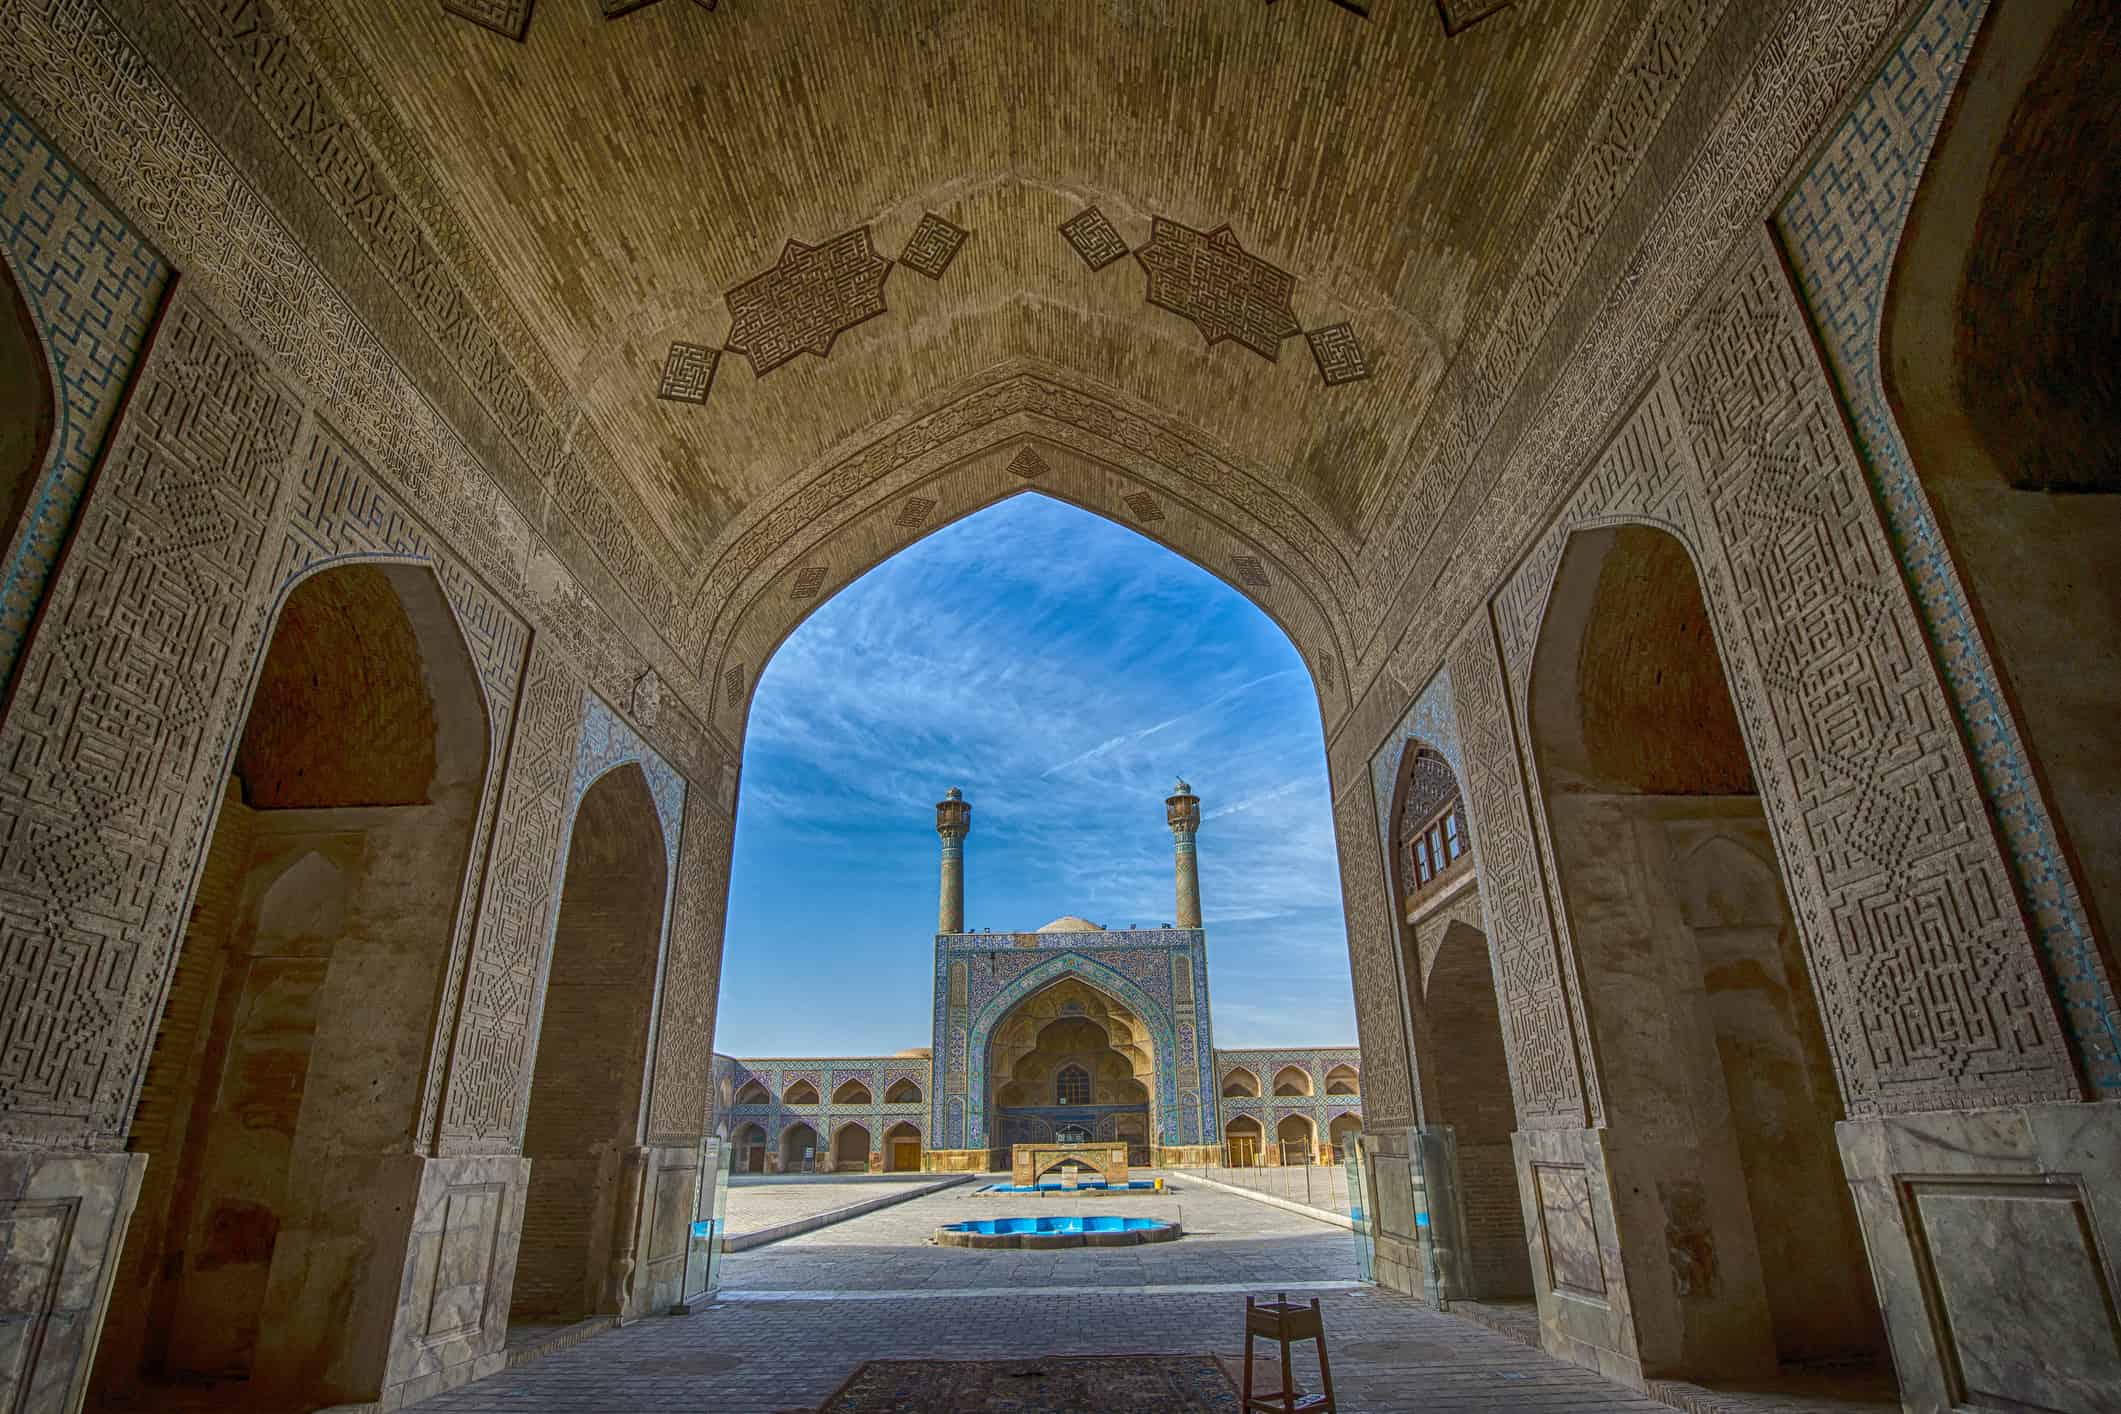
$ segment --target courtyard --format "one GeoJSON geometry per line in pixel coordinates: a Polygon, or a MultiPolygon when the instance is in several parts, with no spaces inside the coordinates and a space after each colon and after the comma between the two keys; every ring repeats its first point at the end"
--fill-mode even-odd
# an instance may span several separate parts
{"type": "MultiPolygon", "coordinates": [[[[1247,1294],[1322,1301],[1337,1396],[1342,1410],[1656,1410],[1665,1407],[1468,1321],[1431,1312],[1414,1299],[1357,1282],[1354,1237],[1345,1229],[1180,1178],[1162,1195],[1013,1197],[981,1193],[984,1179],[933,1192],[797,1237],[725,1257],[718,1301],[690,1317],[646,1319],[533,1360],[426,1405],[449,1414],[556,1414],[560,1411],[672,1409],[744,1414],[816,1409],[866,1360],[986,1360],[1151,1352],[1235,1355],[1242,1349],[1242,1307],[1247,1294]],[[932,1245],[936,1226],[969,1218],[1109,1213],[1182,1220],[1186,1236],[1176,1243],[1116,1249],[974,1251],[932,1245]]],[[[796,1182],[733,1187],[728,1210],[732,1232],[766,1225],[844,1185],[796,1182]]],[[[1297,1383],[1317,1390],[1316,1361],[1298,1357],[1297,1383]]]]}

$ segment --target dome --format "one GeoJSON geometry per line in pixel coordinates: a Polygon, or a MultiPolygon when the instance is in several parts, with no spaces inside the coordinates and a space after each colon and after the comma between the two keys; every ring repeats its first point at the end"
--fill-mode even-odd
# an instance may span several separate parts
{"type": "Polygon", "coordinates": [[[1084,932],[1099,932],[1106,931],[1099,925],[1077,916],[1070,915],[1054,920],[1035,931],[1041,933],[1084,932]]]}

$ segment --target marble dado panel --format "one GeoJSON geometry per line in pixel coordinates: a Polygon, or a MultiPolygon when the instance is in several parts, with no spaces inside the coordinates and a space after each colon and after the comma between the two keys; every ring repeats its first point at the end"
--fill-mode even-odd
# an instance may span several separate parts
{"type": "Polygon", "coordinates": [[[1885,299],[1899,247],[1929,155],[1988,8],[1988,0],[1935,0],[1919,16],[1775,216],[1775,226],[1817,328],[1887,528],[1929,642],[1968,738],[1984,796],[2004,837],[2014,877],[2030,906],[2037,940],[2055,978],[2091,1085],[2102,1096],[2121,1095],[2121,1008],[2100,958],[2089,918],[1989,652],[1886,394],[1880,349],[1885,299]]]}
{"type": "MultiPolygon", "coordinates": [[[[609,701],[627,702],[641,673],[653,665],[666,685],[658,722],[648,733],[691,780],[714,780],[736,756],[692,706],[709,701],[684,654],[668,653],[651,664],[563,561],[560,551],[510,498],[368,325],[357,316],[267,201],[185,108],[168,82],[99,4],[79,0],[9,0],[0,29],[0,86],[182,271],[194,297],[212,306],[284,376],[309,391],[316,408],[389,490],[431,517],[432,531],[466,557],[580,667],[609,701]],[[107,101],[84,106],[81,93],[102,93],[107,101]]],[[[301,52],[283,47],[274,52],[294,63],[301,52]]],[[[615,545],[625,537],[610,527],[602,539],[615,545]]],[[[590,542],[600,539],[593,526],[579,533],[590,542]]],[[[255,10],[244,0],[231,13],[255,10]]]]}
{"type": "Polygon", "coordinates": [[[2121,1383],[2121,1280],[2114,1257],[2121,1219],[2121,1103],[2013,1107],[1974,1114],[1940,1113],[1842,1122],[1836,1131],[1885,1313],[1903,1402],[1907,1408],[2020,1407],[2077,1410],[2107,1409],[2121,1383]]]}
{"type": "MultiPolygon", "coordinates": [[[[1569,536],[1580,528],[1629,522],[1662,526],[1687,545],[1697,569],[1776,842],[1848,1111],[1855,1115],[2072,1098],[2079,1092],[2063,1035],[1944,691],[1780,259],[1763,232],[1745,245],[1673,343],[1652,389],[1493,605],[1494,631],[1514,721],[1524,722],[1532,659],[1551,584],[1569,536]]],[[[1467,692],[1479,675],[1455,670],[1472,787],[1474,836],[1492,849],[1509,796],[1541,798],[1528,738],[1489,739],[1500,704],[1467,692]]],[[[1498,968],[1515,1067],[1562,1044],[1557,990],[1581,998],[1564,969],[1516,967],[1522,930],[1522,909],[1487,907],[1507,964],[1498,968]]],[[[1553,855],[1539,813],[1540,851],[1522,864],[1534,881],[1553,855]]],[[[1491,853],[1481,871],[1485,906],[1505,873],[1491,853]]],[[[1555,917],[1551,934],[1568,954],[1566,919],[1555,917]]]]}
{"type": "Polygon", "coordinates": [[[91,188],[22,116],[0,99],[0,249],[37,332],[53,395],[51,439],[18,526],[12,529],[0,565],[0,682],[9,676],[133,371],[169,281],[170,270],[157,252],[91,188]]]}

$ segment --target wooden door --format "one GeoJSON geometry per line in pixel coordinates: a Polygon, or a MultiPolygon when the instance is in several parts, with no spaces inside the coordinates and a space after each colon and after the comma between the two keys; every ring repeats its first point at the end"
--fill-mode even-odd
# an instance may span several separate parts
{"type": "Polygon", "coordinates": [[[900,1139],[893,1141],[892,1167],[894,1171],[905,1172],[918,1171],[920,1164],[920,1141],[900,1139]]]}

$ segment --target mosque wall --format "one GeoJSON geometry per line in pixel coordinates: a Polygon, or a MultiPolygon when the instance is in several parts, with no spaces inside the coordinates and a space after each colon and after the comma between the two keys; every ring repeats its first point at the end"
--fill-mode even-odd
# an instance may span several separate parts
{"type": "MultiPolygon", "coordinates": [[[[1773,1360],[1774,1293],[1709,1309],[1696,1295],[1764,1268],[1729,1169],[1682,1174],[1671,1135],[1639,1128],[1639,1073],[1605,1042],[1616,1003],[1584,978],[1586,955],[1610,956],[1616,871],[1585,870],[1582,802],[1559,802],[1535,686],[1567,556],[1622,526],[1675,537],[1697,581],[1749,764],[1794,942],[1831,1070],[1835,1137],[1910,1407],[1946,1407],[1967,1393],[2086,1408],[2121,1375],[2107,1234],[2121,1227],[2114,984],[2083,888],[1883,388],[1879,317],[1913,191],[1985,7],[1977,0],[1650,6],[1521,278],[1476,313],[1434,436],[1368,533],[1349,541],[1150,420],[1024,367],[790,485],[810,511],[759,509],[733,559],[763,592],[808,551],[793,531],[837,516],[883,547],[921,533],[940,500],[918,493],[962,457],[1046,438],[1059,491],[1154,527],[1188,494],[1210,509],[1171,539],[1238,576],[1299,638],[1325,707],[1384,1280],[1421,1290],[1414,1193],[1455,1091],[1418,993],[1451,942],[1406,936],[1391,869],[1389,777],[1406,740],[1432,742],[1464,785],[1479,903],[1451,921],[1485,941],[1514,1120],[1508,1174],[1488,1174],[1482,1204],[1514,1191],[1546,1348],[1639,1384],[1773,1360]]],[[[12,684],[0,730],[1,1200],[11,1224],[0,1403],[42,1411],[79,1402],[153,1152],[129,1150],[157,1032],[207,990],[179,966],[186,930],[218,925],[207,870],[266,641],[297,584],[347,563],[421,567],[439,585],[478,680],[488,751],[407,1136],[374,1157],[377,1222],[350,1232],[401,1276],[331,1394],[408,1400],[499,1367],[523,1209],[525,1109],[582,765],[623,731],[654,792],[669,867],[645,1086],[603,1303],[628,1316],[659,1300],[722,1076],[710,1051],[741,723],[757,668],[789,617],[684,605],[554,377],[463,265],[447,220],[419,221],[341,105],[387,136],[395,119],[289,36],[272,6],[20,1],[0,7],[0,246],[43,344],[55,425],[7,554],[0,629],[12,684]]],[[[985,1144],[982,1022],[1060,971],[1094,976],[1158,1021],[1158,1122],[1185,1143],[1214,1134],[1204,966],[1198,935],[1058,957],[1034,934],[939,938],[926,1132],[949,1148],[985,1144]]],[[[1697,935],[1675,884],[1645,935],[1697,935]]],[[[1447,1276],[1456,1291],[1517,1279],[1498,1261],[1447,1276]]],[[[1673,996],[1718,1012],[1682,967],[1659,974],[1673,996]]],[[[1652,840],[1632,859],[1665,872],[1677,856],[1652,840]]],[[[1782,928],[1714,907],[1710,927],[1782,928]]],[[[946,514],[1004,494],[995,474],[946,514]]]]}
{"type": "Polygon", "coordinates": [[[435,1390],[498,1366],[520,1217],[522,1103],[578,744],[623,730],[664,777],[677,885],[665,968],[683,992],[658,1018],[671,1042],[651,1091],[654,1135],[618,1223],[632,1229],[621,1310],[672,1296],[705,1125],[705,1020],[711,1016],[734,769],[670,682],[637,654],[313,266],[296,238],[151,76],[122,34],[84,12],[60,27],[11,26],[0,44],[0,74],[28,109],[6,110],[8,263],[50,361],[56,416],[45,467],[6,552],[13,690],[4,727],[21,768],[7,789],[7,1057],[0,1098],[9,1212],[38,1242],[14,1247],[7,1289],[27,1303],[8,1314],[26,1341],[6,1364],[9,1407],[63,1407],[80,1397],[142,1172],[156,1156],[125,1150],[147,1060],[266,640],[288,591],[324,569],[356,563],[425,566],[438,581],[480,681],[490,757],[445,967],[438,1026],[421,1044],[418,1120],[378,1171],[372,1198],[410,1216],[394,1228],[355,1221],[344,1236],[405,1273],[398,1308],[366,1312],[361,1343],[289,1377],[354,1398],[435,1390]],[[92,127],[64,96],[108,81],[101,63],[139,75],[92,127]],[[85,173],[41,134],[55,131],[89,164],[85,173]],[[34,605],[42,631],[21,638],[34,605]]]}

